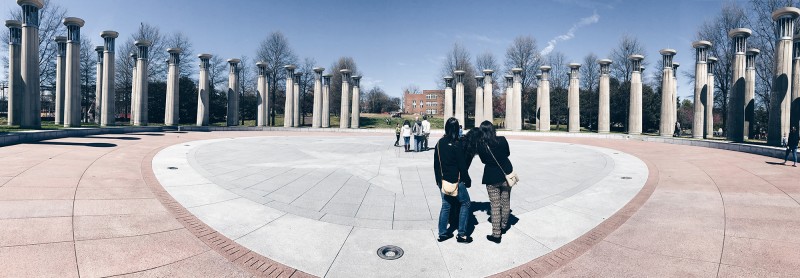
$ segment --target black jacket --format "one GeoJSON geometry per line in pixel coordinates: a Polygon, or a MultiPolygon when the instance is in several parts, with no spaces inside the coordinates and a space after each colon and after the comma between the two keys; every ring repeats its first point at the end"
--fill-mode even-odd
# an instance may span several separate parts
{"type": "Polygon", "coordinates": [[[466,186],[471,186],[471,179],[468,172],[469,165],[471,161],[467,161],[464,154],[464,150],[462,144],[458,141],[452,143],[448,137],[442,137],[438,142],[435,148],[434,157],[434,166],[435,178],[437,185],[441,188],[442,173],[446,181],[454,183],[454,182],[459,181],[464,182],[466,186]]]}
{"type": "Polygon", "coordinates": [[[798,132],[790,132],[790,134],[788,138],[788,142],[787,145],[788,147],[793,149],[798,147],[798,143],[800,142],[800,136],[798,136],[798,132]]]}
{"type": "Polygon", "coordinates": [[[497,184],[505,181],[505,174],[509,174],[513,171],[513,167],[508,157],[510,156],[510,151],[508,143],[505,137],[499,136],[497,138],[498,142],[495,146],[491,146],[491,154],[486,144],[480,143],[477,147],[477,152],[482,162],[485,166],[482,181],[483,184],[497,184]],[[502,170],[498,166],[498,162],[502,166],[502,170]],[[492,153],[495,155],[493,159],[492,153]],[[495,160],[496,157],[497,163],[495,160]]]}

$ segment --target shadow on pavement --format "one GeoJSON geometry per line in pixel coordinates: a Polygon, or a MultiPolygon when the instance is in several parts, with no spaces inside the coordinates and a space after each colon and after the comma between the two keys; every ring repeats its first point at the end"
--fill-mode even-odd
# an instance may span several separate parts
{"type": "Polygon", "coordinates": [[[775,162],[765,161],[765,163],[772,165],[787,165],[783,162],[775,162]]]}
{"type": "Polygon", "coordinates": [[[36,142],[30,144],[51,145],[55,145],[74,146],[78,146],[95,147],[106,148],[111,147],[115,147],[118,145],[111,143],[85,143],[65,142],[36,142]]]}
{"type": "Polygon", "coordinates": [[[115,137],[101,136],[93,135],[91,136],[86,136],[83,138],[91,138],[104,139],[123,140],[141,140],[141,138],[135,137],[127,137],[125,136],[115,137]]]}
{"type": "Polygon", "coordinates": [[[131,135],[136,135],[153,136],[164,136],[164,134],[162,133],[128,133],[131,135]]]}

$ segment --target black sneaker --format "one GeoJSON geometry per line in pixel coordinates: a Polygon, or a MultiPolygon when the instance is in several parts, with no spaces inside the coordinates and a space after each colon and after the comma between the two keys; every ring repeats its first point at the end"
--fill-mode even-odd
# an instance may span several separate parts
{"type": "Polygon", "coordinates": [[[457,242],[462,243],[471,243],[473,240],[473,238],[468,236],[464,237],[459,236],[455,239],[457,239],[457,242]]]}
{"type": "Polygon", "coordinates": [[[438,242],[442,242],[447,240],[453,237],[453,235],[451,234],[443,236],[440,235],[437,240],[438,242]]]}
{"type": "Polygon", "coordinates": [[[499,244],[501,241],[501,237],[495,237],[491,235],[488,235],[486,236],[487,240],[488,240],[497,244],[499,244]]]}

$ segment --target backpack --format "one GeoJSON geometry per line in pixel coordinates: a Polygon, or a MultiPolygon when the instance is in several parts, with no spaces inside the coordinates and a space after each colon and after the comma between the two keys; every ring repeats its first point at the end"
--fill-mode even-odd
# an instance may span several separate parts
{"type": "Polygon", "coordinates": [[[420,122],[416,122],[413,127],[412,131],[415,136],[420,136],[424,135],[422,126],[420,122]]]}

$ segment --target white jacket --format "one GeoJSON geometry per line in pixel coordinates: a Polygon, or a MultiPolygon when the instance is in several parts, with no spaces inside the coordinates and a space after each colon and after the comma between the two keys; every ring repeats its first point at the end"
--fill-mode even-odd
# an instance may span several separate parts
{"type": "Polygon", "coordinates": [[[406,137],[410,137],[411,135],[411,129],[409,125],[403,125],[401,129],[401,136],[406,137]]]}
{"type": "Polygon", "coordinates": [[[424,120],[422,121],[423,133],[427,134],[430,133],[431,129],[430,122],[426,120],[424,120]]]}

